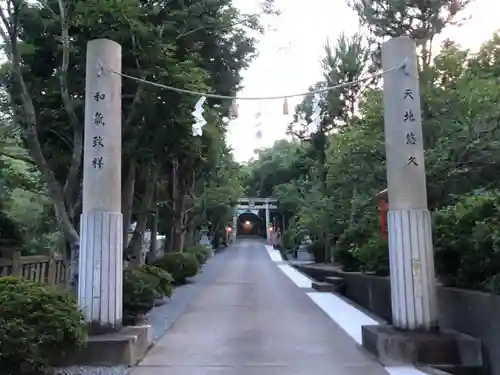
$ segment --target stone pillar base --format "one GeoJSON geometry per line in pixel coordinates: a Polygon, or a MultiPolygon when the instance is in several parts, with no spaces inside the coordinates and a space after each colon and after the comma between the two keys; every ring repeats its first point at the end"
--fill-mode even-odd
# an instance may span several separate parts
{"type": "Polygon", "coordinates": [[[112,328],[121,326],[122,320],[123,268],[123,221],[121,213],[107,212],[90,212],[81,215],[79,270],[78,297],[78,304],[83,311],[86,321],[95,326],[112,328]]]}
{"type": "Polygon", "coordinates": [[[60,366],[73,366],[77,365],[90,366],[134,366],[144,357],[147,351],[152,346],[152,330],[150,325],[142,325],[136,326],[123,327],[117,332],[94,336],[90,335],[85,345],[69,355],[69,357],[61,360],[60,366]]]}
{"type": "Polygon", "coordinates": [[[478,370],[482,368],[483,364],[480,340],[467,335],[452,331],[432,332],[423,332],[399,330],[387,325],[380,325],[376,326],[362,326],[362,344],[364,348],[374,355],[386,366],[397,366],[407,364],[413,364],[425,366],[472,368],[478,370]]]}
{"type": "Polygon", "coordinates": [[[388,213],[388,230],[392,311],[394,325],[401,329],[415,330],[420,329],[429,331],[437,326],[438,315],[435,285],[431,223],[430,212],[426,209],[396,210],[391,209],[388,213]]]}

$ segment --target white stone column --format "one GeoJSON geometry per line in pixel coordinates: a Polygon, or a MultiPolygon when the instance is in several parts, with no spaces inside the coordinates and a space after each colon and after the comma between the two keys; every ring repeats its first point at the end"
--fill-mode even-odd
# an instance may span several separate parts
{"type": "Polygon", "coordinates": [[[385,74],[383,84],[388,196],[389,205],[388,220],[388,229],[390,260],[390,271],[393,326],[402,329],[415,330],[419,329],[430,330],[437,327],[438,313],[437,309],[432,239],[430,214],[428,210],[422,129],[420,95],[419,89],[417,59],[415,42],[408,37],[398,37],[385,42],[382,47],[382,62],[384,71],[405,63],[405,67],[385,74]]]}
{"type": "Polygon", "coordinates": [[[265,222],[266,228],[266,240],[268,245],[270,245],[271,242],[269,229],[270,223],[270,215],[269,202],[266,201],[265,206],[265,218],[266,224],[265,222]]]}
{"type": "Polygon", "coordinates": [[[98,39],[88,42],[87,49],[85,112],[84,162],[83,171],[83,205],[81,223],[81,236],[80,245],[78,301],[87,321],[101,327],[113,328],[121,326],[122,316],[123,239],[121,204],[121,145],[122,141],[121,118],[121,77],[110,70],[121,73],[121,46],[112,40],[98,39]]]}

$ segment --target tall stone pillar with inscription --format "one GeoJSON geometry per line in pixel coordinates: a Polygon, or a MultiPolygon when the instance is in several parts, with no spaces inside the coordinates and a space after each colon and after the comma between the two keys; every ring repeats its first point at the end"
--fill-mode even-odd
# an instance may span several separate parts
{"type": "Polygon", "coordinates": [[[414,41],[408,37],[400,37],[389,40],[382,47],[382,62],[384,71],[405,63],[404,68],[386,73],[383,80],[388,196],[389,203],[388,220],[388,235],[389,239],[391,292],[393,323],[396,328],[412,330],[431,330],[437,327],[438,312],[436,298],[435,277],[430,213],[428,209],[422,128],[416,45],[414,41]]]}
{"type": "Polygon", "coordinates": [[[362,326],[362,346],[376,356],[386,366],[395,366],[411,363],[448,367],[480,368],[482,364],[481,340],[456,332],[438,330],[438,316],[431,230],[431,219],[427,203],[426,182],[416,48],[415,42],[408,37],[398,37],[385,42],[382,47],[382,62],[384,73],[383,85],[388,195],[388,232],[392,313],[393,320],[392,325],[362,326]]]}
{"type": "Polygon", "coordinates": [[[122,136],[121,123],[121,78],[117,73],[121,73],[121,46],[112,40],[98,39],[89,42],[87,46],[85,114],[84,162],[83,175],[83,206],[81,224],[78,300],[87,321],[97,328],[120,328],[122,321],[123,233],[122,229],[121,196],[121,140],[122,136]]]}

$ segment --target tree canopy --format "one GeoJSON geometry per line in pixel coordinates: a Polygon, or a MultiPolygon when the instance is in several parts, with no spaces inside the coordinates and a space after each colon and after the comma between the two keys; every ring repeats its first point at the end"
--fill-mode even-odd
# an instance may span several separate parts
{"type": "MultiPolygon", "coordinates": [[[[466,8],[468,1],[436,1],[431,8],[428,1],[396,1],[374,0],[349,2],[363,26],[362,33],[349,36],[342,35],[335,41],[326,44],[322,61],[324,80],[311,84],[311,90],[355,80],[368,71],[375,71],[380,67],[378,59],[380,43],[390,37],[409,35],[417,40],[420,61],[419,68],[429,207],[438,219],[439,226],[435,224],[436,259],[438,270],[446,270],[447,277],[452,275],[456,283],[484,286],[489,276],[500,272],[500,268],[481,276],[482,263],[491,257],[496,248],[496,230],[481,228],[489,242],[470,240],[474,225],[471,217],[490,223],[492,212],[480,207],[490,207],[495,191],[500,187],[498,149],[499,113],[496,105],[500,91],[498,76],[500,65],[500,37],[497,33],[474,53],[447,39],[442,45],[438,54],[432,54],[432,42],[449,25],[462,22],[461,11],[466,8]],[[457,278],[464,266],[464,259],[469,259],[468,277],[457,278]],[[465,235],[462,239],[450,226],[453,219],[465,235]],[[453,257],[457,259],[453,266],[442,266],[453,257]],[[490,198],[474,199],[469,197],[483,195],[490,198]],[[487,216],[481,216],[480,212],[489,212],[487,216]],[[463,249],[457,250],[459,242],[463,249]]],[[[379,193],[386,188],[384,126],[381,86],[376,79],[363,85],[321,94],[322,121],[319,128],[311,133],[301,120],[310,117],[312,94],[296,107],[294,122],[289,127],[290,139],[277,142],[273,147],[261,151],[259,159],[251,164],[247,179],[248,188],[261,196],[274,195],[280,200],[280,205],[293,218],[287,231],[292,232],[298,242],[304,233],[308,233],[320,244],[314,254],[317,261],[334,261],[349,269],[363,269],[388,274],[387,245],[381,235],[378,201],[379,193]]]]}
{"type": "MultiPolygon", "coordinates": [[[[75,256],[79,241],[79,221],[81,202],[86,44],[90,39],[109,38],[122,45],[122,73],[144,80],[195,91],[234,96],[242,86],[241,73],[256,55],[256,35],[264,32],[264,18],[277,14],[272,0],[263,1],[259,14],[244,14],[229,0],[160,1],[126,0],[82,1],[53,0],[41,1],[8,0],[1,7],[1,33],[6,58],[1,71],[0,169],[2,174],[2,210],[30,240],[24,247],[25,252],[37,252],[66,243],[68,259],[75,256]],[[37,247],[31,246],[38,236],[49,237],[37,247]]],[[[213,229],[222,228],[230,217],[233,205],[241,191],[240,170],[227,144],[226,133],[232,104],[230,100],[208,99],[204,113],[207,123],[201,137],[193,137],[191,112],[199,97],[166,90],[131,79],[122,79],[123,170],[122,193],[125,255],[133,261],[137,261],[145,231],[150,227],[149,218],[153,212],[159,213],[159,231],[167,235],[166,248],[181,251],[195,239],[200,228],[210,224],[213,229]],[[132,239],[127,241],[131,221],[136,223],[132,239]]]]}

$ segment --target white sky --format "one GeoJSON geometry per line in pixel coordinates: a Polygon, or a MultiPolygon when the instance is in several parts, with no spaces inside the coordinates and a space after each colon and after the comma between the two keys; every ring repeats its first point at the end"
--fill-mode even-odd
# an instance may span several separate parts
{"type": "MultiPolygon", "coordinates": [[[[321,79],[321,69],[320,62],[326,40],[334,41],[341,32],[352,34],[358,30],[357,16],[345,4],[345,0],[276,0],[277,7],[282,11],[282,15],[268,20],[274,30],[261,37],[258,47],[259,55],[244,74],[243,89],[238,96],[249,97],[276,96],[286,94],[307,92],[308,87],[321,79]]],[[[254,149],[261,147],[269,147],[277,140],[284,138],[287,125],[291,118],[282,114],[283,101],[279,100],[257,101],[243,101],[239,100],[239,117],[230,124],[228,138],[237,161],[245,161],[254,156],[254,149]],[[262,115],[262,138],[259,142],[255,137],[256,131],[254,117],[260,107],[262,115]]],[[[496,30],[500,29],[500,22],[498,18],[500,11],[500,0],[477,0],[467,9],[472,18],[462,27],[447,29],[441,39],[449,38],[461,43],[463,47],[477,50],[481,43],[489,39],[496,30]]],[[[235,0],[236,4],[245,12],[254,12],[261,0],[235,0]]],[[[289,101],[290,115],[301,98],[289,101]]]]}

